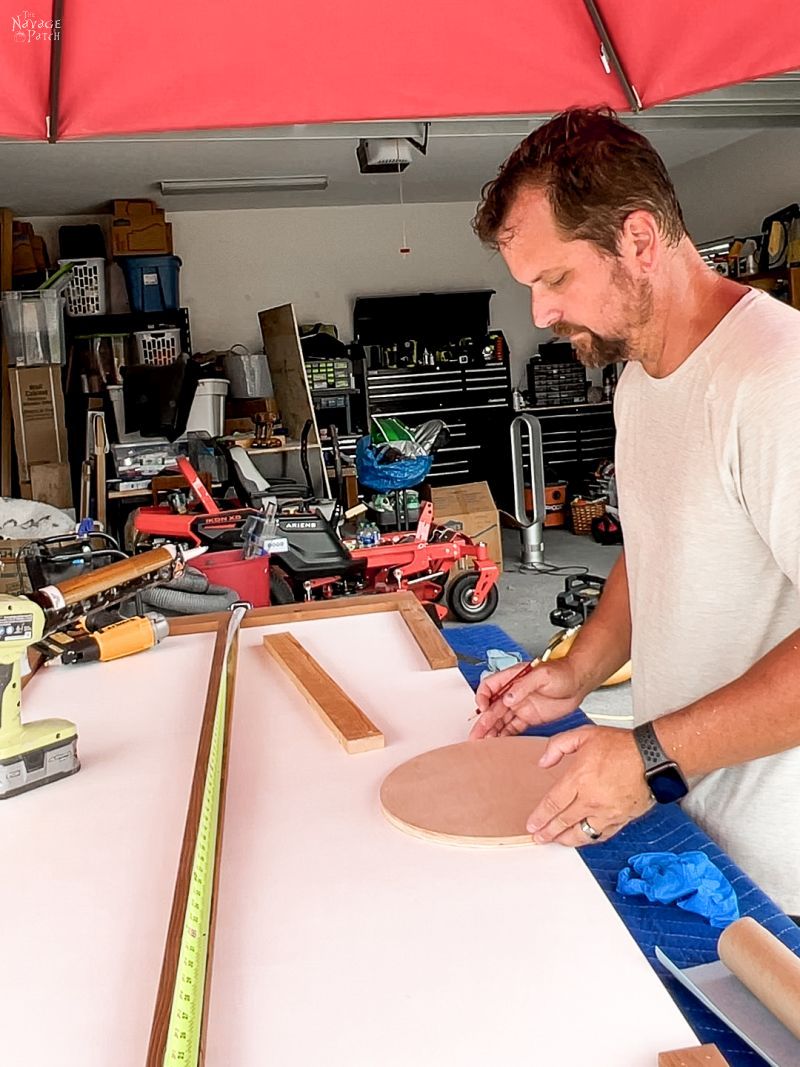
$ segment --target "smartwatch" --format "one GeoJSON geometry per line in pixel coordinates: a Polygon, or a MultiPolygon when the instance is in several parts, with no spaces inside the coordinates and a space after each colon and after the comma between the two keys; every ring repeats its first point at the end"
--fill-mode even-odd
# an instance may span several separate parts
{"type": "Polygon", "coordinates": [[[658,740],[652,723],[645,723],[634,728],[633,735],[644,764],[644,775],[654,799],[660,804],[667,804],[679,800],[688,794],[689,788],[685,778],[678,765],[665,754],[658,740]]]}

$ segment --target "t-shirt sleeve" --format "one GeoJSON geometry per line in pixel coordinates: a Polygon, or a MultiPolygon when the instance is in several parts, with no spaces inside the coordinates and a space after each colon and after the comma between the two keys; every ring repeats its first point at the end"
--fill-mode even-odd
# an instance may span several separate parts
{"type": "MultiPolygon", "coordinates": [[[[800,343],[796,351],[774,352],[763,363],[759,361],[758,373],[747,373],[738,385],[729,461],[735,491],[759,535],[768,546],[778,565],[796,587],[800,590],[800,343]]],[[[713,516],[708,533],[713,537],[713,516]]]]}

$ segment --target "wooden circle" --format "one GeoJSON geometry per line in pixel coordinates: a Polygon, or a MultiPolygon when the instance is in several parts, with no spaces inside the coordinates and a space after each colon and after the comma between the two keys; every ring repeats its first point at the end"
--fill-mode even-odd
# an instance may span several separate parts
{"type": "Polygon", "coordinates": [[[527,819],[570,762],[568,756],[554,769],[542,769],[537,764],[547,744],[545,739],[529,737],[504,737],[464,742],[426,752],[397,767],[384,779],[380,794],[382,808],[388,820],[408,833],[450,844],[478,846],[520,845],[533,843],[526,829],[527,819]]]}

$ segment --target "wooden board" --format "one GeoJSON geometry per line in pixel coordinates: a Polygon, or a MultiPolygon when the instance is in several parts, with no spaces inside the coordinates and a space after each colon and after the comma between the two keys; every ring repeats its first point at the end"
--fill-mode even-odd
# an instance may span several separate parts
{"type": "MultiPolygon", "coordinates": [[[[457,667],[457,657],[411,591],[302,603],[255,609],[248,612],[242,623],[242,628],[335,618],[342,618],[391,612],[400,613],[410,633],[432,670],[457,667]]],[[[170,636],[214,632],[220,622],[227,617],[227,613],[210,613],[205,615],[177,617],[169,620],[170,636]]]]}
{"type": "MultiPolygon", "coordinates": [[[[313,426],[309,439],[309,445],[319,445],[319,432],[304,362],[297,323],[292,303],[260,311],[258,317],[274,392],[283,423],[289,432],[289,436],[299,441],[305,422],[311,418],[313,426]]],[[[320,484],[314,487],[327,496],[331,493],[326,469],[319,449],[309,448],[309,464],[313,474],[320,484]]]]}
{"type": "Polygon", "coordinates": [[[352,754],[384,747],[384,736],[378,729],[290,633],[278,633],[265,636],[263,642],[268,653],[287,675],[308,703],[334,735],[347,752],[352,754]]]}
{"type": "Polygon", "coordinates": [[[727,1062],[722,1056],[714,1045],[705,1045],[701,1047],[696,1047],[660,1053],[658,1060],[658,1067],[728,1067],[727,1062]]]}
{"type": "Polygon", "coordinates": [[[454,845],[487,846],[530,845],[533,839],[526,829],[527,819],[542,798],[556,782],[569,764],[568,756],[555,768],[543,770],[537,764],[547,744],[545,739],[507,737],[463,742],[426,752],[397,767],[383,782],[380,793],[381,806],[388,820],[408,833],[454,845]]]}
{"type": "Polygon", "coordinates": [[[425,656],[432,669],[441,669],[456,666],[457,660],[453,651],[444,639],[419,601],[411,593],[411,600],[400,605],[400,613],[409,630],[425,656]]]}

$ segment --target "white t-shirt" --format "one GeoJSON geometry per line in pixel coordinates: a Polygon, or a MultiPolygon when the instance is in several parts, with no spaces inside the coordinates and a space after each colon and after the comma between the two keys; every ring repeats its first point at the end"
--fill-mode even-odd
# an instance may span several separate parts
{"type": "MultiPolygon", "coordinates": [[[[614,401],[617,428],[616,471],[632,616],[633,717],[638,724],[678,709],[738,678],[800,625],[800,313],[764,293],[750,289],[678,369],[664,379],[651,378],[637,362],[625,366],[614,401]]],[[[717,771],[694,782],[682,806],[785,911],[800,916],[800,747],[776,755],[717,771]]],[[[756,736],[763,708],[752,707],[752,732],[756,736]]],[[[726,730],[722,714],[715,729],[726,730]]]]}

